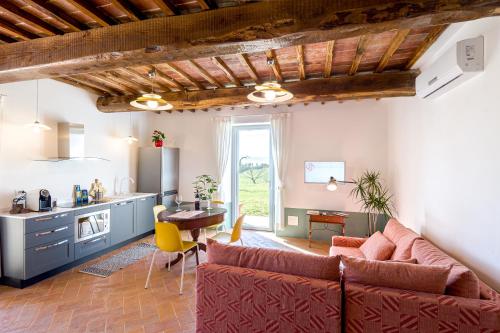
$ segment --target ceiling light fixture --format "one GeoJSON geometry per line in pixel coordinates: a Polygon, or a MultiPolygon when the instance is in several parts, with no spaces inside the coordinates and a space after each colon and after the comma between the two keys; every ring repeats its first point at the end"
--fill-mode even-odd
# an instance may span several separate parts
{"type": "Polygon", "coordinates": [[[266,104],[278,103],[287,101],[293,98],[295,96],[287,90],[282,88],[280,84],[272,80],[272,67],[276,61],[270,57],[266,60],[270,70],[270,80],[260,85],[256,85],[255,90],[246,97],[251,101],[266,104]]]}
{"type": "Polygon", "coordinates": [[[39,133],[43,131],[51,130],[52,129],[48,126],[42,123],[38,120],[39,114],[39,82],[40,81],[36,80],[36,106],[35,121],[32,123],[27,124],[26,127],[28,127],[32,129],[34,133],[39,133]]]}
{"type": "Polygon", "coordinates": [[[154,80],[156,76],[155,70],[152,70],[147,74],[151,81],[151,93],[144,93],[139,97],[130,102],[130,105],[136,108],[140,109],[153,111],[170,110],[173,108],[173,105],[166,101],[159,95],[154,93],[154,80]]]}
{"type": "Polygon", "coordinates": [[[133,136],[132,133],[132,114],[133,113],[129,112],[129,136],[125,138],[125,139],[129,145],[133,144],[133,143],[138,141],[138,139],[133,136]]]}

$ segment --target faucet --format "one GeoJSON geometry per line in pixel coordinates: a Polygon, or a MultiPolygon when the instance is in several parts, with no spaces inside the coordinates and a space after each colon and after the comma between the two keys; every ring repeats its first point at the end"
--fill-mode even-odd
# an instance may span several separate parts
{"type": "Polygon", "coordinates": [[[135,184],[135,180],[131,177],[125,177],[120,180],[119,194],[124,194],[126,193],[122,191],[122,187],[123,183],[124,180],[133,184],[135,184]]]}

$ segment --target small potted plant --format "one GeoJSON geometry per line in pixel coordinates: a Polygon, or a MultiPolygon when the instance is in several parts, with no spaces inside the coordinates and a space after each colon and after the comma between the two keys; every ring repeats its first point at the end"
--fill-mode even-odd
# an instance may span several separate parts
{"type": "Polygon", "coordinates": [[[193,182],[195,192],[199,193],[198,194],[200,199],[207,202],[207,210],[211,210],[211,202],[213,195],[218,189],[218,184],[214,177],[207,175],[203,175],[196,177],[194,184],[193,182]]]}
{"type": "Polygon", "coordinates": [[[157,147],[162,147],[165,139],[166,139],[165,135],[162,131],[156,130],[154,130],[152,137],[152,142],[154,142],[156,148],[157,147]]]}

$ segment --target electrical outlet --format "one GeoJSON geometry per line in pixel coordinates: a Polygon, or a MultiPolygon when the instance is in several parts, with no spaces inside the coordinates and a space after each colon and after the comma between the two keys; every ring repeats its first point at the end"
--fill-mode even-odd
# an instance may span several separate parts
{"type": "Polygon", "coordinates": [[[298,226],[298,216],[288,216],[287,225],[290,226],[298,226]]]}

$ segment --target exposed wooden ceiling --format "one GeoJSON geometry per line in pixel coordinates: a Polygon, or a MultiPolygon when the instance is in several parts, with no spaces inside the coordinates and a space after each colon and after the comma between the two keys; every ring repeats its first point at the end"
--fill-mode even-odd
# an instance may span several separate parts
{"type": "Polygon", "coordinates": [[[156,92],[161,93],[179,110],[250,104],[245,98],[255,84],[271,79],[281,82],[297,96],[292,102],[414,95],[414,72],[408,71],[450,23],[500,14],[500,1],[381,1],[313,0],[305,1],[283,0],[265,1],[227,0],[5,0],[0,2],[0,60],[0,83],[49,77],[99,94],[98,108],[105,112],[135,110],[127,104],[134,96],[151,90],[151,82],[147,77],[148,71],[155,68],[157,75],[153,85],[156,92]],[[271,67],[265,62],[271,57],[276,61],[271,67]],[[413,79],[413,88],[408,84],[413,79]]]}

